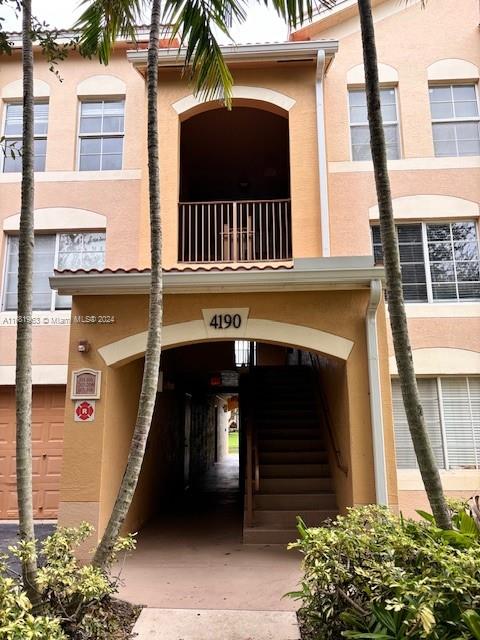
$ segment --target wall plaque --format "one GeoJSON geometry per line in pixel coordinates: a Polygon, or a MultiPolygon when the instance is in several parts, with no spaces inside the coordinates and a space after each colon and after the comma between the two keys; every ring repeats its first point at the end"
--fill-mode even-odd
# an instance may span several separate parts
{"type": "Polygon", "coordinates": [[[71,399],[96,399],[100,398],[101,371],[86,369],[82,369],[73,372],[72,375],[71,399]]]}
{"type": "Polygon", "coordinates": [[[75,402],[74,419],[77,422],[93,422],[95,419],[95,400],[78,400],[75,402]]]}

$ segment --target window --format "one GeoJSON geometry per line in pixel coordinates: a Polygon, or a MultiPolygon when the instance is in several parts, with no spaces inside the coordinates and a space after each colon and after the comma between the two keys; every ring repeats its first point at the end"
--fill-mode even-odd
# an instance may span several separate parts
{"type": "Polygon", "coordinates": [[[255,366],[256,364],[256,344],[257,343],[243,340],[238,340],[234,342],[235,356],[235,367],[246,367],[250,365],[255,366]],[[253,356],[253,362],[250,361],[253,356]]]}
{"type": "Polygon", "coordinates": [[[435,156],[463,156],[480,155],[480,122],[478,102],[475,85],[471,84],[463,85],[433,86],[429,88],[435,156]]]}
{"type": "MultiPolygon", "coordinates": [[[[1,155],[3,158],[3,172],[21,172],[22,168],[22,160],[19,154],[22,148],[23,112],[23,105],[18,103],[7,103],[6,108],[4,135],[4,149],[1,155]],[[13,151],[14,157],[12,157],[11,151],[13,151]]],[[[49,107],[48,103],[34,103],[34,171],[45,171],[45,167],[48,121],[48,111],[49,107]]]]}
{"type": "MultiPolygon", "coordinates": [[[[480,377],[443,377],[418,379],[418,386],[426,423],[437,463],[440,468],[451,469],[460,468],[480,469],[480,377]]],[[[403,406],[399,381],[395,379],[392,384],[397,467],[407,469],[418,468],[403,406]]]]}
{"type": "Polygon", "coordinates": [[[122,158],[124,131],[124,100],[104,101],[95,102],[85,101],[81,103],[80,112],[79,143],[79,171],[117,170],[122,168],[122,158]]]}
{"type": "MultiPolygon", "coordinates": [[[[353,161],[371,160],[370,137],[367,110],[366,92],[362,89],[358,90],[349,90],[349,104],[352,157],[353,161]]],[[[398,119],[396,100],[396,92],[394,88],[380,89],[381,106],[388,159],[400,159],[400,149],[398,119]]]]}
{"type": "MultiPolygon", "coordinates": [[[[42,310],[67,309],[71,307],[71,298],[67,296],[61,296],[50,289],[49,278],[55,269],[87,269],[96,268],[100,269],[104,267],[105,243],[105,233],[99,232],[77,232],[75,233],[61,233],[54,235],[39,235],[35,236],[33,278],[33,310],[42,310]]],[[[17,310],[17,281],[19,244],[17,236],[9,236],[8,241],[4,301],[2,306],[6,310],[17,310]]]]}
{"type": "MultiPolygon", "coordinates": [[[[406,301],[421,302],[475,300],[480,298],[480,270],[479,245],[476,227],[473,221],[458,222],[419,223],[403,224],[397,226],[404,296],[406,301]]],[[[372,230],[374,258],[376,263],[384,261],[380,236],[380,228],[376,225],[372,230]]]]}

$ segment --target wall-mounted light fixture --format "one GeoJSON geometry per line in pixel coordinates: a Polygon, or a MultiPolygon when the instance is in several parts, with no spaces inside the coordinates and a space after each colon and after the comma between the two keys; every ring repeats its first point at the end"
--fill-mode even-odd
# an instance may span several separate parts
{"type": "Polygon", "coordinates": [[[87,353],[90,349],[90,345],[88,341],[86,340],[80,340],[78,343],[77,348],[78,352],[83,353],[87,353]]]}

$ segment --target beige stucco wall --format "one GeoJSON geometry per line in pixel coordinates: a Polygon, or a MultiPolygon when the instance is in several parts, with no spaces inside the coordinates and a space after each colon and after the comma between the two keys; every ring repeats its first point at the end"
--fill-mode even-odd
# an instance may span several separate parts
{"type": "MultiPolygon", "coordinates": [[[[123,471],[121,460],[126,458],[126,443],[130,434],[140,375],[138,360],[114,370],[108,368],[98,352],[98,348],[146,329],[147,301],[145,296],[75,297],[74,310],[75,315],[113,315],[116,323],[108,325],[74,324],[71,331],[70,369],[89,367],[102,371],[102,395],[96,406],[96,422],[81,424],[73,422],[73,401],[67,400],[65,423],[65,444],[61,494],[62,510],[69,512],[68,502],[85,502],[87,510],[94,501],[101,503],[99,525],[102,529],[123,471]],[[75,349],[78,340],[88,340],[91,346],[89,353],[81,354],[75,349]],[[131,394],[126,398],[125,388],[131,394]]],[[[349,468],[348,478],[337,486],[340,505],[369,503],[375,499],[364,317],[369,295],[368,291],[252,294],[209,294],[165,296],[165,326],[202,319],[201,308],[249,307],[251,319],[274,319],[279,322],[316,328],[351,340],[354,344],[346,362],[343,387],[340,394],[343,420],[341,441],[349,468]]],[[[394,453],[391,447],[387,452],[387,462],[390,502],[395,509],[397,500],[394,453]]],[[[390,402],[389,376],[384,366],[381,377],[385,406],[390,402]]],[[[391,415],[385,411],[384,426],[387,442],[391,442],[392,434],[391,415]]],[[[386,354],[385,331],[379,330],[380,353],[386,354]]],[[[137,514],[131,524],[138,522],[145,510],[140,499],[137,514]]]]}
{"type": "MultiPolygon", "coordinates": [[[[49,107],[46,171],[36,173],[35,209],[55,208],[92,211],[106,217],[106,266],[113,268],[121,266],[132,267],[138,265],[141,194],[141,178],[145,155],[144,135],[145,125],[144,81],[126,60],[124,50],[114,54],[108,67],[103,67],[93,60],[83,60],[74,54],[58,66],[62,82],[57,79],[40,56],[36,56],[34,77],[48,85],[49,107]],[[116,85],[127,85],[125,109],[125,139],[122,171],[78,172],[76,164],[79,107],[78,84],[100,74],[113,78],[116,85]]],[[[69,326],[54,323],[66,316],[65,312],[40,312],[39,323],[33,330],[33,365],[67,364],[69,326]]],[[[7,236],[3,231],[4,220],[20,212],[20,173],[0,173],[0,249],[1,277],[0,290],[2,290],[7,236]]],[[[22,99],[16,81],[21,80],[20,53],[16,52],[10,57],[4,56],[0,81],[0,122],[4,122],[7,101],[22,99]],[[7,96],[2,92],[6,86],[7,96]]],[[[9,317],[15,314],[0,312],[0,367],[12,366],[15,361],[15,329],[9,317]]],[[[104,78],[102,85],[105,98],[109,95],[109,83],[104,78]]],[[[63,230],[61,225],[50,232],[63,230]]]]}
{"type": "MultiPolygon", "coordinates": [[[[316,151],[315,90],[313,66],[308,67],[288,65],[288,69],[273,69],[266,67],[259,69],[233,69],[235,83],[242,86],[272,89],[294,100],[296,104],[288,111],[290,144],[290,160],[291,180],[293,253],[295,257],[319,256],[321,252],[321,241],[319,217],[319,192],[316,151]]],[[[159,105],[159,120],[161,147],[160,159],[161,173],[161,202],[164,225],[164,264],[168,267],[177,264],[179,175],[180,157],[180,117],[171,105],[191,94],[191,89],[180,76],[178,71],[161,71],[160,76],[159,105]]],[[[143,239],[143,260],[148,264],[148,234],[143,239]]],[[[141,227],[148,229],[146,216],[141,227]]],[[[181,118],[187,118],[191,113],[183,113],[181,118]]],[[[270,108],[267,102],[263,107],[270,108]]],[[[242,101],[245,106],[249,101],[242,101]]]]}
{"type": "MultiPolygon", "coordinates": [[[[398,73],[397,96],[403,159],[390,162],[390,178],[393,198],[418,195],[450,196],[480,203],[480,157],[440,159],[434,157],[428,87],[428,67],[437,61],[447,58],[456,58],[480,67],[480,50],[478,46],[478,3],[474,0],[459,3],[452,0],[438,0],[422,9],[419,2],[402,8],[399,3],[388,0],[378,3],[374,11],[378,62],[392,66],[398,73]],[[413,169],[414,159],[422,159],[423,169],[413,169]],[[438,34],[448,32],[449,38],[441,38],[438,34]],[[392,38],[392,33],[402,34],[397,38],[392,38]]],[[[358,16],[349,10],[347,18],[341,22],[339,15],[329,28],[323,28],[321,23],[308,29],[305,34],[313,38],[340,37],[339,50],[325,80],[327,145],[328,149],[332,255],[372,254],[368,209],[376,204],[375,185],[370,163],[350,161],[347,73],[362,60],[361,40],[358,16]]],[[[449,346],[480,351],[478,336],[479,316],[467,318],[450,317],[439,309],[437,317],[409,320],[413,348],[449,346]]],[[[410,214],[412,220],[421,220],[423,212],[420,205],[418,211],[410,214]]],[[[453,202],[450,215],[453,219],[459,215],[453,202]]],[[[478,210],[474,219],[478,220],[478,210]]]]}

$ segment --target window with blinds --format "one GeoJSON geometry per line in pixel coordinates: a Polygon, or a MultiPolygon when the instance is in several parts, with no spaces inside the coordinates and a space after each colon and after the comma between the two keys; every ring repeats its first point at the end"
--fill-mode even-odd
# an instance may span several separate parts
{"type": "MultiPolygon", "coordinates": [[[[458,468],[471,469],[480,469],[480,377],[442,377],[440,378],[422,378],[417,381],[428,432],[439,468],[452,469],[458,468]]],[[[394,421],[397,465],[399,469],[413,469],[418,467],[405,414],[399,381],[395,378],[392,383],[394,421]]]]}
{"type": "MultiPolygon", "coordinates": [[[[436,379],[419,379],[417,382],[428,431],[437,463],[440,468],[445,468],[440,413],[440,408],[438,400],[437,385],[436,379]]],[[[397,467],[409,469],[418,468],[404,408],[399,380],[394,379],[392,383],[393,401],[397,467]]]]}
{"type": "MultiPolygon", "coordinates": [[[[457,222],[425,223],[409,223],[396,225],[397,230],[404,298],[410,302],[427,302],[475,300],[480,298],[480,251],[476,223],[472,221],[459,221],[457,222]]],[[[383,252],[379,225],[372,227],[372,238],[374,257],[376,264],[383,262],[383,252]]]]}

